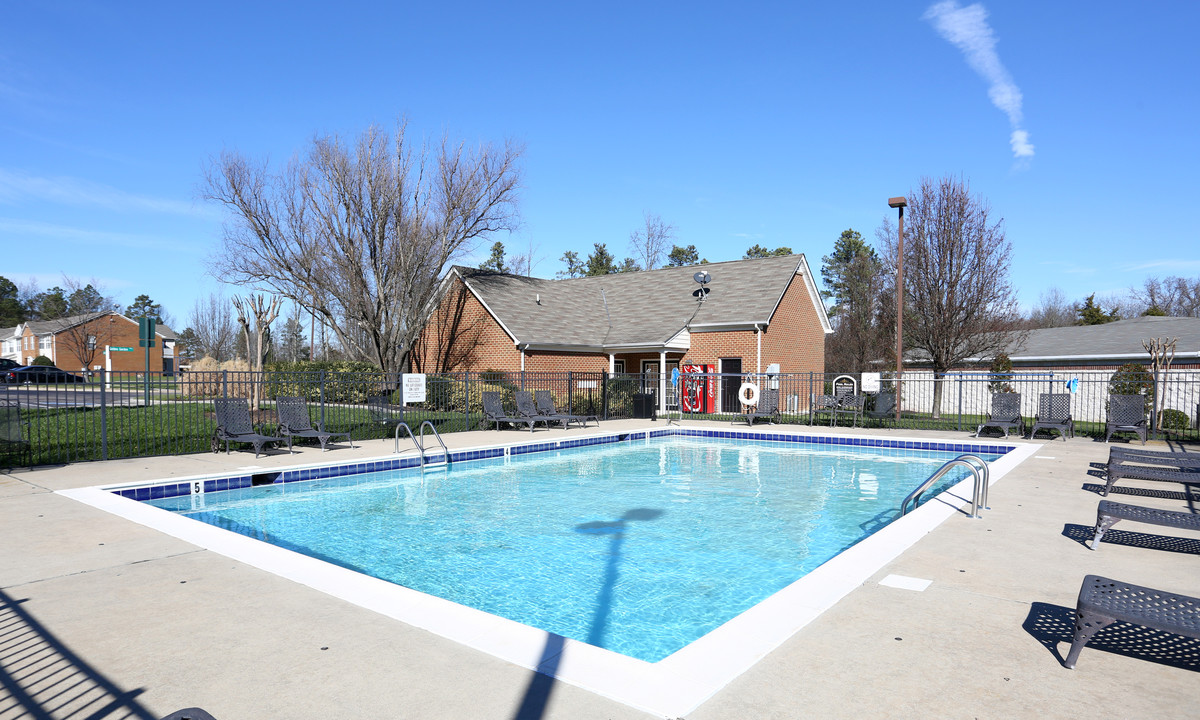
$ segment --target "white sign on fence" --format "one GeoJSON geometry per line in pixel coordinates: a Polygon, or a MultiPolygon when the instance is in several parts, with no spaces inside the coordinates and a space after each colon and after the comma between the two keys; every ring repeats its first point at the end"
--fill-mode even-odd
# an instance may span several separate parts
{"type": "Polygon", "coordinates": [[[863,393],[875,393],[879,392],[881,384],[881,373],[870,373],[864,372],[861,376],[861,385],[863,393]]]}
{"type": "Polygon", "coordinates": [[[426,375],[422,373],[408,373],[402,375],[403,402],[406,404],[411,403],[422,403],[426,401],[426,375]]]}
{"type": "Polygon", "coordinates": [[[576,382],[576,387],[579,389],[596,389],[598,386],[598,381],[592,380],[581,380],[576,382]]]}

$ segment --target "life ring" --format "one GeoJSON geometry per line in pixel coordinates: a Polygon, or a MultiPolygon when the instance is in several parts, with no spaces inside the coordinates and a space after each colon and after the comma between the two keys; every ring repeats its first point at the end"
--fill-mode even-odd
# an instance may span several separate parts
{"type": "Polygon", "coordinates": [[[757,385],[749,382],[744,382],[739,389],[739,399],[743,405],[756,405],[759,397],[759,389],[757,385]]]}

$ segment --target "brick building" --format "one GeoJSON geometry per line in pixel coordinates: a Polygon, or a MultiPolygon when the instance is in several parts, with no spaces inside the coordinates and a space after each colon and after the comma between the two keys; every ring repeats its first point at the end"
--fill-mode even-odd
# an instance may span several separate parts
{"type": "MultiPolygon", "coordinates": [[[[666,374],[679,365],[710,365],[723,374],[763,373],[773,364],[783,373],[824,372],[824,336],[832,330],[811,271],[803,254],[777,257],[560,280],[549,280],[457,267],[448,276],[440,303],[416,346],[413,369],[424,372],[473,371],[597,371],[640,373],[666,374]],[[701,269],[712,274],[704,302],[697,301],[694,274],[701,269]]],[[[657,395],[665,403],[665,384],[657,395]]]]}
{"type": "MultiPolygon", "coordinates": [[[[139,347],[138,322],[114,312],[95,315],[81,315],[46,321],[28,321],[12,329],[4,344],[4,356],[27,366],[39,355],[50,358],[57,367],[74,372],[85,370],[144,371],[146,362],[145,349],[139,347]],[[106,348],[110,357],[106,361],[106,348]]],[[[157,327],[155,347],[150,348],[150,368],[152,372],[174,372],[174,332],[161,323],[157,327]]]]}

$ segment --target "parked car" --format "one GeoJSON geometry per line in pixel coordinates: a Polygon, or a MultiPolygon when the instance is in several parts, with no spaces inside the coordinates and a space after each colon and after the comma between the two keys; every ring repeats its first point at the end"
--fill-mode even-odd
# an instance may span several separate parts
{"type": "Polygon", "coordinates": [[[13,360],[5,358],[0,358],[0,374],[2,374],[17,368],[22,367],[19,363],[13,360]]]}
{"type": "Polygon", "coordinates": [[[85,382],[84,378],[52,366],[24,366],[3,373],[4,382],[12,384],[54,384],[81,383],[85,382]]]}

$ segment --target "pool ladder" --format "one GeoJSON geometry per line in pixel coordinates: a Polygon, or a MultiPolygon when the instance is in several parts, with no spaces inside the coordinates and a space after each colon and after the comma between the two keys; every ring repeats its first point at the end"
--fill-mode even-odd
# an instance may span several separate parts
{"type": "Polygon", "coordinates": [[[974,476],[974,485],[972,501],[972,511],[970,517],[980,519],[982,509],[988,509],[989,468],[986,462],[976,454],[962,454],[946,463],[907,496],[901,504],[900,513],[903,517],[910,509],[915,509],[923,493],[944,476],[951,470],[957,467],[967,467],[974,476]],[[908,507],[911,501],[912,507],[908,507]]]}
{"type": "Polygon", "coordinates": [[[419,435],[414,433],[406,422],[397,423],[394,442],[394,454],[400,453],[399,438],[401,427],[405,430],[420,454],[422,471],[428,466],[444,465],[449,467],[450,461],[450,454],[446,445],[431,421],[425,420],[419,427],[419,435]],[[442,460],[430,463],[424,444],[426,425],[442,448],[442,460]]]}

